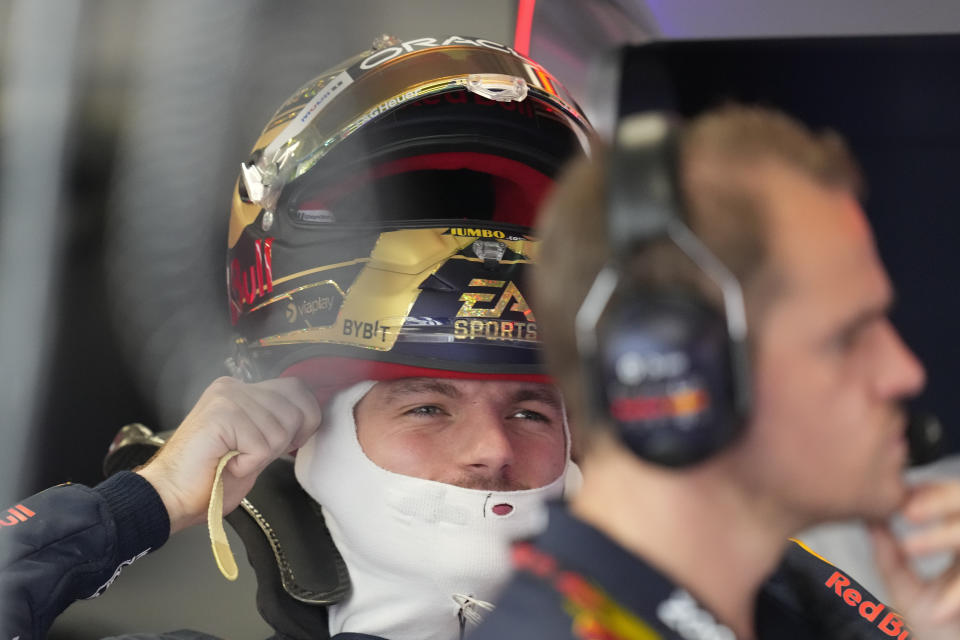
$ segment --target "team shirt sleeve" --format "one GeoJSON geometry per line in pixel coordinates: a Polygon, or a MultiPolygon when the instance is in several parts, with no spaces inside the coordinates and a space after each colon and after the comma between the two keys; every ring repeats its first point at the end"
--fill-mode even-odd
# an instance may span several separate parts
{"type": "Polygon", "coordinates": [[[37,494],[0,512],[0,640],[45,638],[55,618],[73,601],[98,597],[113,583],[124,567],[162,545],[169,536],[170,526],[168,515],[157,493],[145,479],[133,472],[120,472],[94,488],[71,484],[57,486],[37,494]]]}

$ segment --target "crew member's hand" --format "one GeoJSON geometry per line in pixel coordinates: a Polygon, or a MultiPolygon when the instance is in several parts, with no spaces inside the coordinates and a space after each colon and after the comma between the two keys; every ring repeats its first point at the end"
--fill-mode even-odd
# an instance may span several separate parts
{"type": "Polygon", "coordinates": [[[241,453],[229,461],[223,472],[225,514],[235,509],[252,487],[259,473],[276,458],[301,446],[318,428],[321,418],[320,408],[314,396],[302,382],[293,378],[276,379],[250,384],[225,377],[213,381],[167,443],[138,473],[148,480],[158,492],[169,513],[172,533],[191,525],[204,521],[219,459],[234,449],[241,453]]]}
{"type": "Polygon", "coordinates": [[[913,636],[920,640],[960,639],[960,559],[956,556],[948,569],[934,579],[924,579],[916,574],[910,564],[910,558],[940,552],[957,553],[960,549],[960,481],[948,481],[922,485],[913,489],[902,511],[908,521],[922,527],[900,540],[896,539],[888,527],[879,524],[871,529],[876,560],[890,591],[894,605],[900,609],[913,630],[913,636]]]}

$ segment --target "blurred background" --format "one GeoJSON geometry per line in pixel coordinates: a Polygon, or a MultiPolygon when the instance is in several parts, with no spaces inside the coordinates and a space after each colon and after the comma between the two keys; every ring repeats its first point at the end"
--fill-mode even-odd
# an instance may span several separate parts
{"type": "MultiPolygon", "coordinates": [[[[451,34],[480,36],[524,49],[566,83],[591,114],[603,101],[589,78],[589,61],[615,43],[689,39],[960,33],[960,4],[950,0],[884,3],[867,0],[493,0],[0,0],[0,413],[0,504],[64,481],[96,484],[106,447],[121,425],[138,420],[156,429],[174,428],[211,379],[221,374],[231,344],[224,286],[225,243],[230,191],[253,142],[277,106],[296,88],[328,67],[366,48],[383,32],[407,38],[451,34]]],[[[690,89],[679,93],[675,106],[685,111],[738,95],[789,108],[818,126],[831,126],[846,134],[865,167],[870,190],[867,205],[900,299],[893,318],[929,368],[930,386],[917,405],[942,415],[953,451],[960,449],[960,414],[951,385],[959,375],[954,328],[960,309],[957,295],[960,183],[954,176],[960,160],[960,83],[956,39],[944,36],[910,43],[886,57],[854,55],[801,40],[798,48],[729,44],[726,57],[716,57],[716,48],[679,47],[663,58],[690,89]]],[[[252,570],[242,566],[240,583],[228,584],[215,572],[204,530],[189,532],[125,571],[123,579],[98,601],[78,603],[61,618],[50,637],[64,639],[191,627],[229,638],[262,638],[270,635],[253,608],[252,570]]],[[[626,110],[646,104],[643,90],[625,91],[626,110]]],[[[642,78],[630,77],[628,86],[642,87],[642,78]]]]}

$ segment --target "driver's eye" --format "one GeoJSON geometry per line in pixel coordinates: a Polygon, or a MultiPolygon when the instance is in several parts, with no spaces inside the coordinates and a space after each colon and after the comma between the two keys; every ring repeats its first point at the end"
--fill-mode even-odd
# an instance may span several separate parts
{"type": "Polygon", "coordinates": [[[527,409],[523,409],[515,412],[511,417],[526,419],[541,422],[549,422],[549,418],[538,412],[527,409]]]}
{"type": "Polygon", "coordinates": [[[438,415],[442,414],[442,409],[434,405],[424,405],[422,406],[415,407],[405,412],[409,415],[428,416],[438,415]]]}

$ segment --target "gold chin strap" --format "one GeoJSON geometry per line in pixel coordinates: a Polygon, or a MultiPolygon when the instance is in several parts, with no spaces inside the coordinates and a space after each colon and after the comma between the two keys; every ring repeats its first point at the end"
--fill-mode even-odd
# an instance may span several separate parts
{"type": "Polygon", "coordinates": [[[207,514],[208,530],[214,558],[219,569],[227,580],[234,581],[238,575],[238,568],[223,526],[223,488],[222,473],[225,465],[240,452],[235,450],[227,453],[220,459],[216,471],[207,514]]]}

